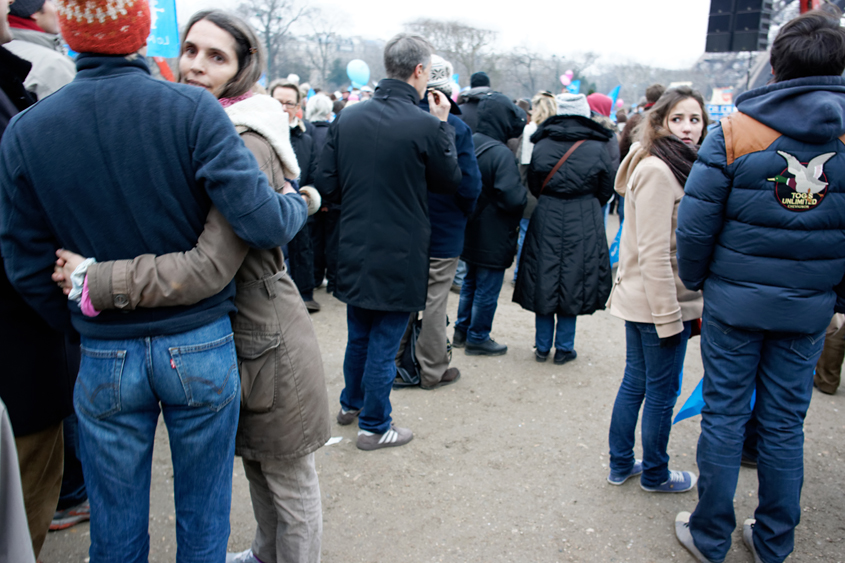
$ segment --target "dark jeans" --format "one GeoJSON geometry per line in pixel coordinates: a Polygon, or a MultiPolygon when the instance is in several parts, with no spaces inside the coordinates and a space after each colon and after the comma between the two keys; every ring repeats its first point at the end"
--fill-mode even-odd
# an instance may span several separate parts
{"type": "Polygon", "coordinates": [[[63,422],[64,444],[64,463],[61,490],[57,510],[61,511],[83,503],[88,498],[81,463],[76,455],[79,447],[78,432],[78,420],[76,414],[70,414],[63,422]]]}
{"type": "Polygon", "coordinates": [[[332,292],[335,288],[335,280],[337,265],[338,225],[340,214],[340,210],[320,211],[311,217],[315,220],[311,226],[311,236],[314,255],[314,280],[316,285],[320,284],[325,277],[327,281],[327,291],[332,292]]]}
{"type": "Polygon", "coordinates": [[[535,314],[535,346],[540,353],[549,353],[553,343],[557,350],[568,351],[574,351],[574,343],[577,317],[573,316],[565,316],[552,314],[548,315],[543,315],[535,314]],[[557,324],[555,324],[555,317],[557,317],[557,324]]]}
{"type": "Polygon", "coordinates": [[[635,429],[641,405],[645,402],[641,427],[643,451],[643,473],[640,482],[647,487],[655,487],[667,481],[669,476],[667,447],[671,428],[671,419],[679,388],[679,375],[682,368],[691,328],[691,322],[685,322],[679,346],[660,348],[660,340],[653,324],[626,321],[626,365],[624,375],[614,405],[609,434],[610,456],[610,469],[617,474],[628,474],[634,466],[635,429]]]}
{"type": "Polygon", "coordinates": [[[409,312],[390,312],[376,311],[347,305],[348,339],[343,367],[345,386],[339,399],[343,410],[360,410],[359,425],[361,429],[383,435],[390,427],[392,408],[390,402],[390,394],[396,374],[395,358],[409,319],[409,312]]]}
{"type": "Polygon", "coordinates": [[[816,334],[782,333],[743,330],[723,324],[705,313],[702,331],[702,356],[705,372],[703,383],[704,406],[697,455],[700,477],[698,482],[699,502],[690,520],[690,528],[695,544],[704,556],[714,561],[722,561],[728,552],[736,522],[733,504],[747,424],[752,415],[749,407],[752,393],[757,392],[754,413],[757,419],[758,504],[753,538],[757,554],[768,563],[781,563],[794,549],[794,529],[800,519],[800,497],[803,480],[803,424],[812,394],[813,370],[822,350],[825,335],[824,330],[816,334]]]}
{"type": "Polygon", "coordinates": [[[478,344],[485,342],[489,337],[500,291],[502,286],[505,270],[494,270],[467,263],[467,272],[461,287],[460,298],[455,328],[467,334],[467,343],[478,344]]]}

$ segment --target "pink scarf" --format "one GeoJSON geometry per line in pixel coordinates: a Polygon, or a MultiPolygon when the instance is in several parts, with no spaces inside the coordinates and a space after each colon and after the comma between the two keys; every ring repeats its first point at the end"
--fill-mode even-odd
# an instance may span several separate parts
{"type": "Polygon", "coordinates": [[[253,92],[251,90],[242,95],[232,98],[220,98],[219,101],[223,108],[227,108],[235,104],[245,100],[253,96],[253,92]]]}

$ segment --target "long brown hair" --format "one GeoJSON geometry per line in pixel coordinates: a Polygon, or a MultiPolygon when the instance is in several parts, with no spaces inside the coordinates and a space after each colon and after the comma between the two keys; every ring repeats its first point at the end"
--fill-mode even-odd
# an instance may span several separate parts
{"type": "Polygon", "coordinates": [[[695,99],[700,104],[703,124],[702,134],[699,144],[704,140],[710,121],[702,95],[698,91],[686,86],[682,86],[665,91],[652,108],[645,114],[644,118],[634,131],[634,138],[641,143],[642,148],[650,152],[655,138],[671,135],[670,131],[663,125],[667,116],[676,105],[687,98],[695,99]]]}
{"type": "MultiPolygon", "coordinates": [[[[206,20],[233,36],[238,62],[238,72],[229,82],[221,93],[219,98],[231,98],[240,96],[249,91],[258,80],[264,70],[266,58],[263,48],[253,28],[245,21],[237,16],[221,10],[214,9],[200,11],[194,14],[189,21],[182,35],[180,58],[184,52],[186,39],[191,28],[199,21],[206,20]]],[[[180,71],[177,79],[181,82],[182,77],[180,71]]]]}

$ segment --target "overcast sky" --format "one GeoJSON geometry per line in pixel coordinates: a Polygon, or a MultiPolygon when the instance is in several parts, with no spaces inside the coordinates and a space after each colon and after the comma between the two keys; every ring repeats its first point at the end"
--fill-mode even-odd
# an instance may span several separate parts
{"type": "MultiPolygon", "coordinates": [[[[603,62],[621,62],[632,61],[670,68],[687,68],[703,53],[710,0],[533,0],[529,2],[448,0],[431,2],[386,0],[320,0],[309,3],[341,18],[340,34],[386,39],[402,30],[403,23],[421,17],[441,19],[455,19],[499,32],[498,51],[524,44],[537,51],[563,55],[589,51],[601,53],[603,62]]],[[[213,7],[231,9],[237,6],[239,0],[176,0],[180,22],[185,22],[196,10],[213,7]]]]}

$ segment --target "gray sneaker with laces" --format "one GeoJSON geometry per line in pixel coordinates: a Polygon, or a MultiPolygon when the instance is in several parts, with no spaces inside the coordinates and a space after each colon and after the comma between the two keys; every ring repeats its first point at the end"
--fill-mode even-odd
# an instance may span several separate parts
{"type": "Polygon", "coordinates": [[[401,446],[406,444],[413,439],[413,434],[410,429],[397,427],[393,422],[387,432],[380,434],[373,433],[362,430],[358,430],[357,447],[362,450],[369,451],[384,448],[401,446]]]}
{"type": "Polygon", "coordinates": [[[641,488],[647,492],[668,493],[681,493],[690,491],[695,487],[697,480],[697,476],[690,472],[669,470],[669,479],[665,482],[654,487],[647,487],[641,483],[641,488]]]}

